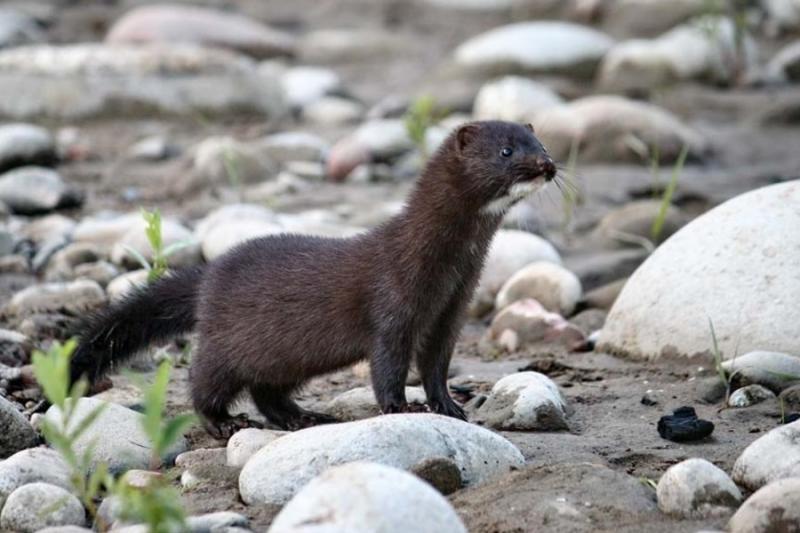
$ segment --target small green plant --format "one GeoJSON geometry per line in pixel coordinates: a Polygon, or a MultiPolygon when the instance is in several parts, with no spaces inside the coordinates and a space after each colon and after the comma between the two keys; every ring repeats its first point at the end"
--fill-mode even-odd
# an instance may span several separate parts
{"type": "Polygon", "coordinates": [[[428,129],[436,124],[445,116],[441,110],[437,110],[435,99],[431,96],[425,95],[419,97],[413,101],[404,117],[404,123],[408,136],[417,147],[423,158],[427,160],[428,154],[426,136],[428,129]]]}
{"type": "Polygon", "coordinates": [[[689,150],[688,145],[684,145],[682,148],[674,165],[670,181],[664,191],[661,198],[661,203],[657,215],[653,221],[651,228],[651,239],[654,244],[659,242],[665,223],[667,214],[677,187],[679,179],[684,167],[689,150]]]}
{"type": "Polygon", "coordinates": [[[144,269],[148,271],[148,282],[152,282],[158,279],[165,274],[168,268],[167,260],[173,254],[189,245],[189,241],[180,241],[164,248],[162,234],[162,222],[161,215],[158,209],[151,211],[141,208],[141,215],[145,223],[145,234],[152,251],[152,261],[148,261],[140,252],[129,246],[125,247],[126,251],[139,262],[144,269]]]}
{"type": "Polygon", "coordinates": [[[557,177],[555,182],[561,191],[562,195],[563,214],[562,219],[562,230],[567,231],[570,227],[573,220],[576,207],[584,202],[584,198],[580,193],[576,185],[570,180],[576,176],[579,152],[579,140],[576,136],[571,143],[567,162],[567,166],[565,174],[557,177]],[[559,182],[560,178],[564,180],[564,184],[563,189],[559,182]]]}
{"type": "Polygon", "coordinates": [[[654,479],[643,476],[639,478],[639,482],[643,484],[645,486],[655,491],[657,490],[657,483],[654,479]]]}
{"type": "Polygon", "coordinates": [[[236,151],[232,146],[228,145],[223,148],[223,164],[228,181],[241,201],[243,200],[242,179],[240,169],[241,166],[240,157],[236,151]]]}
{"type": "MultiPolygon", "coordinates": [[[[73,489],[92,517],[98,518],[96,503],[103,495],[119,498],[122,520],[145,524],[151,533],[162,533],[185,530],[185,514],[181,506],[179,493],[161,478],[154,479],[144,487],[134,487],[111,476],[105,463],[99,463],[91,470],[93,446],[88,446],[82,455],[76,452],[76,444],[103,412],[105,405],[101,405],[80,419],[76,419],[76,404],[89,388],[84,379],[69,387],[69,362],[76,345],[73,339],[62,345],[56,341],[47,353],[36,351],[33,356],[34,374],[49,402],[60,410],[61,416],[52,421],[44,417],[41,427],[46,440],[62,457],[69,468],[73,489]]],[[[150,465],[155,469],[161,465],[161,458],[195,419],[194,415],[180,415],[171,419],[165,418],[166,392],[171,365],[166,361],[159,366],[152,385],[143,386],[144,404],[142,427],[150,442],[153,453],[150,465]]]]}

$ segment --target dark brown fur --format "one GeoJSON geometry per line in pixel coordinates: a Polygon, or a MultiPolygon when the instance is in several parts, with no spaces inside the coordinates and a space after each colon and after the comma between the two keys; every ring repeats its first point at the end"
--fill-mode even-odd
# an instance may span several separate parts
{"type": "Polygon", "coordinates": [[[451,355],[491,240],[501,221],[502,213],[483,213],[485,206],[505,194],[514,183],[553,178],[555,167],[529,127],[499,121],[466,124],[450,137],[430,161],[401,214],[368,233],[345,240],[292,235],[258,238],[240,245],[207,266],[173,274],[109,309],[87,329],[74,361],[73,376],[99,377],[113,364],[153,341],[197,326],[200,342],[192,361],[191,383],[193,402],[213,433],[228,434],[235,428],[227,408],[242,392],[249,392],[261,412],[274,424],[289,428],[327,420],[322,416],[302,410],[291,398],[292,392],[311,378],[369,358],[375,395],[384,414],[407,409],[404,386],[412,359],[416,361],[431,411],[463,419],[466,415],[448,394],[446,379],[451,355]],[[505,147],[513,148],[512,156],[500,155],[505,147]]]}

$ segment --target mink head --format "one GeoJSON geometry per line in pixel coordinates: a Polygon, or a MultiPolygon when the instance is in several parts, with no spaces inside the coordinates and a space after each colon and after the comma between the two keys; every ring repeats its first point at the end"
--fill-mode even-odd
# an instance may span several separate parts
{"type": "Polygon", "coordinates": [[[458,189],[478,205],[482,214],[502,215],[514,204],[543,186],[555,177],[556,167],[543,145],[536,137],[532,126],[500,121],[481,121],[464,124],[449,139],[450,148],[454,151],[462,169],[458,189]]]}

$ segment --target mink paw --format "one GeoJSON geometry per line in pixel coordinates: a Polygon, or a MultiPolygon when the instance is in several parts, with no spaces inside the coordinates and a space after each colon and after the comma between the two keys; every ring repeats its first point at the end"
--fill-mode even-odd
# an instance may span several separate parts
{"type": "Polygon", "coordinates": [[[466,421],[467,421],[467,415],[461,407],[451,399],[447,398],[446,400],[440,401],[433,401],[429,402],[431,410],[435,413],[466,421]]]}
{"type": "Polygon", "coordinates": [[[260,423],[250,420],[245,413],[219,421],[205,421],[204,426],[207,432],[216,439],[222,440],[226,440],[239,430],[251,427],[258,428],[263,427],[260,423]]]}
{"type": "Polygon", "coordinates": [[[289,420],[285,424],[285,429],[292,431],[325,424],[335,423],[339,421],[339,420],[332,416],[326,414],[310,411],[303,411],[300,415],[289,420]]]}

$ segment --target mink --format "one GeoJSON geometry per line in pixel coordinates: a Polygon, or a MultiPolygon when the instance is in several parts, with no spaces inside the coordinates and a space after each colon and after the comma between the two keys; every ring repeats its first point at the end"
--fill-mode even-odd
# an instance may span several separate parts
{"type": "Polygon", "coordinates": [[[207,264],[170,273],[113,304],[88,321],[72,361],[71,379],[84,376],[93,382],[146,346],[196,329],[199,341],[191,362],[189,377],[193,404],[212,436],[227,437],[244,423],[229,413],[229,407],[245,391],[268,421],[279,427],[292,429],[334,421],[330,417],[300,408],[291,395],[311,378],[369,359],[374,393],[382,413],[409,411],[404,389],[410,365],[415,360],[431,412],[466,420],[464,410],[448,395],[447,378],[451,356],[492,239],[507,209],[554,178],[556,167],[530,126],[500,121],[482,121],[463,124],[447,138],[430,159],[399,214],[370,231],[348,238],[327,238],[289,234],[257,238],[244,242],[207,264]]]}

